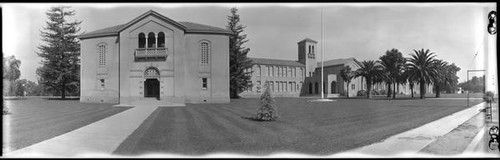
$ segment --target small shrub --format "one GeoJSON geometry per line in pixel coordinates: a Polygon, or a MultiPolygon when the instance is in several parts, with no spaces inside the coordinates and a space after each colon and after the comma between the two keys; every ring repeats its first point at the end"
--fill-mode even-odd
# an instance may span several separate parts
{"type": "Polygon", "coordinates": [[[377,90],[372,90],[371,94],[372,92],[372,95],[380,95],[380,92],[377,90]]]}
{"type": "Polygon", "coordinates": [[[381,90],[379,91],[380,95],[386,95],[387,93],[387,91],[385,90],[381,90]]]}
{"type": "Polygon", "coordinates": [[[357,96],[366,96],[366,90],[360,90],[357,92],[357,96]]]}
{"type": "Polygon", "coordinates": [[[274,104],[274,100],[271,95],[270,90],[270,89],[266,83],[265,87],[265,91],[262,94],[260,98],[260,108],[258,109],[256,118],[257,120],[266,121],[273,121],[279,118],[277,106],[274,104]]]}

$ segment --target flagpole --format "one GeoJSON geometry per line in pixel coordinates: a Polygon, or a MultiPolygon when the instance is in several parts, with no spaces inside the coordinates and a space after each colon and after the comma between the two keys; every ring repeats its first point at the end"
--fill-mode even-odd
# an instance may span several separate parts
{"type": "Polygon", "coordinates": [[[324,86],[324,78],[323,73],[324,75],[323,66],[323,55],[324,49],[323,45],[324,47],[323,32],[323,8],[322,6],[321,15],[321,98],[324,99],[324,89],[325,91],[324,86]]]}

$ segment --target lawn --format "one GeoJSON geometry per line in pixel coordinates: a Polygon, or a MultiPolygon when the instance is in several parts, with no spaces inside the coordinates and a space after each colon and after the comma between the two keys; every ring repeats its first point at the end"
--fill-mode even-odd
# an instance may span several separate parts
{"type": "Polygon", "coordinates": [[[5,137],[4,142],[8,142],[10,147],[6,150],[15,150],[29,146],[34,144],[63,134],[100,120],[128,109],[129,108],[118,107],[114,107],[110,104],[95,104],[81,103],[77,100],[58,100],[36,99],[28,99],[24,100],[4,100],[4,102],[9,109],[10,115],[4,116],[3,131],[4,136],[8,133],[11,137],[5,137]],[[8,124],[10,124],[10,129],[8,129],[8,124]]]}
{"type": "MultiPolygon", "coordinates": [[[[395,100],[339,99],[335,102],[327,103],[317,103],[307,102],[311,98],[276,98],[281,116],[276,122],[262,122],[254,121],[244,118],[255,114],[259,103],[258,99],[238,99],[226,104],[189,104],[185,107],[167,108],[159,108],[149,116],[141,126],[118,147],[114,154],[125,155],[137,155],[147,153],[168,153],[194,155],[200,155],[214,153],[232,153],[258,155],[265,155],[278,152],[289,152],[316,155],[327,155],[340,152],[378,142],[393,135],[418,127],[466,108],[466,99],[441,99],[429,98],[425,100],[395,100]]],[[[479,104],[482,100],[472,100],[471,105],[479,104]]]]}

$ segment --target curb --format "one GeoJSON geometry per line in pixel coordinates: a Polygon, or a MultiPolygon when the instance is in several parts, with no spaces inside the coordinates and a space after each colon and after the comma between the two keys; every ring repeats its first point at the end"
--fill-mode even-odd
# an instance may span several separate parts
{"type": "Polygon", "coordinates": [[[482,127],[479,132],[478,132],[474,138],[468,145],[464,151],[464,153],[474,152],[475,148],[477,148],[478,145],[481,140],[484,136],[485,130],[488,128],[486,127],[482,127]]]}

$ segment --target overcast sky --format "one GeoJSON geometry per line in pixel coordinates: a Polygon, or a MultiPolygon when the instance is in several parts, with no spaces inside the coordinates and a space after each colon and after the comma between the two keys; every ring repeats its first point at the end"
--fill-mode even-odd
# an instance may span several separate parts
{"type": "MultiPolygon", "coordinates": [[[[438,58],[455,64],[461,68],[459,82],[466,80],[466,69],[485,69],[483,63],[485,59],[481,47],[485,30],[484,24],[486,21],[484,6],[494,6],[495,4],[454,3],[450,4],[408,4],[315,4],[299,3],[301,4],[96,4],[69,4],[76,12],[76,16],[70,18],[83,21],[81,25],[82,31],[88,32],[103,28],[126,23],[149,10],[153,10],[176,21],[187,21],[225,28],[230,8],[234,6],[238,7],[242,25],[246,26],[245,33],[250,41],[244,45],[251,49],[248,57],[297,60],[297,42],[305,38],[309,38],[319,41],[317,57],[321,57],[321,43],[324,43],[324,60],[353,57],[360,61],[367,60],[376,60],[388,50],[395,48],[399,50],[407,57],[416,49],[429,49],[436,54],[438,58]],[[324,7],[324,18],[323,41],[321,41],[321,6],[324,7]],[[480,52],[474,60],[475,51],[480,52]]],[[[45,13],[53,4],[2,4],[2,39],[4,55],[14,55],[22,61],[21,68],[21,78],[36,81],[36,70],[40,65],[41,60],[36,54],[37,48],[41,43],[39,31],[44,27],[47,19],[45,13]]]]}

